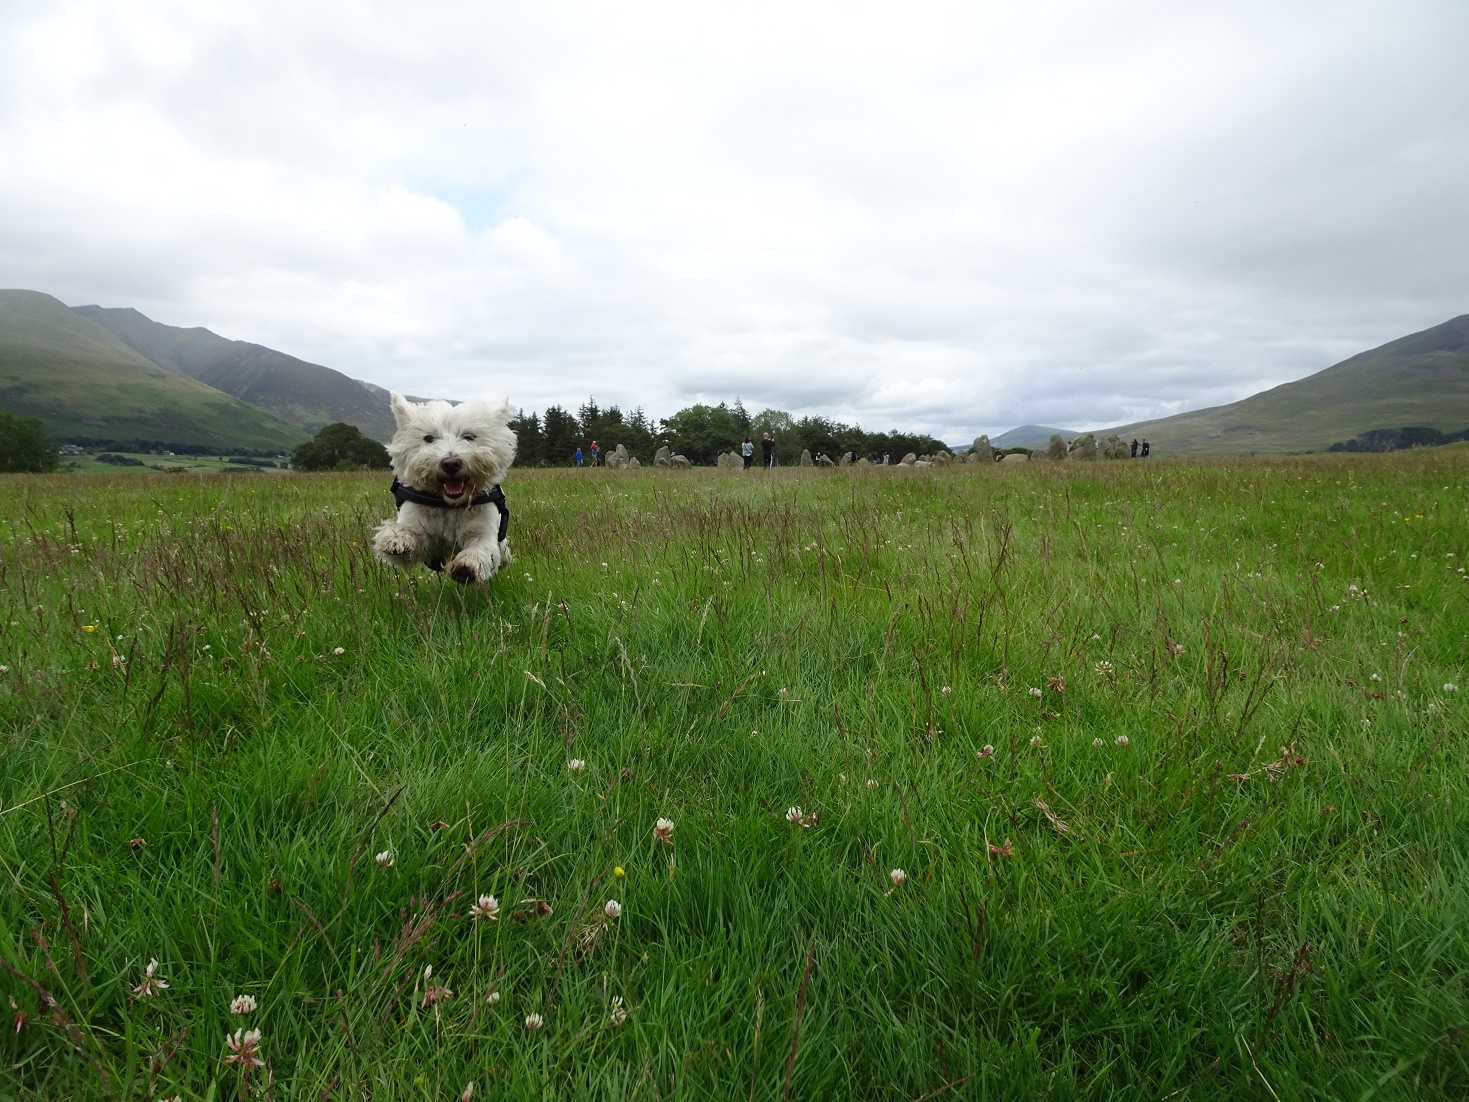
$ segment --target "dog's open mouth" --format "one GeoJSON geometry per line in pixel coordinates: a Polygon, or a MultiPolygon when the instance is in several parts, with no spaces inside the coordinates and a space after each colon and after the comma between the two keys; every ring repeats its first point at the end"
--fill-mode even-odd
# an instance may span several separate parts
{"type": "Polygon", "coordinates": [[[462,497],[466,491],[466,483],[463,478],[444,480],[441,484],[441,488],[445,497],[451,500],[456,500],[462,497]]]}

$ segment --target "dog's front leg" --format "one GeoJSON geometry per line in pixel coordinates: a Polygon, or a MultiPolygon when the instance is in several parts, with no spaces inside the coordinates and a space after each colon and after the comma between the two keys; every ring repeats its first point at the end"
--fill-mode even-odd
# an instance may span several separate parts
{"type": "Polygon", "coordinates": [[[447,566],[447,571],[454,580],[464,584],[473,584],[485,581],[509,561],[508,550],[508,541],[503,545],[496,539],[498,526],[498,510],[489,505],[488,523],[477,524],[475,533],[447,566]]]}
{"type": "Polygon", "coordinates": [[[396,521],[386,521],[375,530],[373,544],[375,553],[380,560],[391,565],[402,567],[410,566],[415,560],[420,544],[417,531],[396,521]]]}

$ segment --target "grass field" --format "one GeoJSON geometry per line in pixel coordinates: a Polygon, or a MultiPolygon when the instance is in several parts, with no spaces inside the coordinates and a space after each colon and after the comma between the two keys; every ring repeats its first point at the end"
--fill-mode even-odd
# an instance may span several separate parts
{"type": "Polygon", "coordinates": [[[904,1098],[1461,1099],[1469,1095],[1469,739],[1467,454],[1442,450],[1380,456],[940,469],[751,472],[516,471],[507,485],[517,563],[482,590],[387,570],[368,555],[369,530],[391,504],[382,476],[23,476],[0,478],[9,518],[0,523],[0,903],[4,917],[0,1098],[458,1099],[472,1080],[476,1098],[904,1098]],[[259,1028],[259,1069],[228,1062],[227,1033],[259,1028]]]}

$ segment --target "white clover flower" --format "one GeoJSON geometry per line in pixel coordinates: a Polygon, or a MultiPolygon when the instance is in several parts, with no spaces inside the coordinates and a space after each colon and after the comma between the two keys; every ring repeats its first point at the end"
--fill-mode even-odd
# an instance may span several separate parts
{"type": "Polygon", "coordinates": [[[539,1014],[534,1012],[527,1015],[524,1020],[525,1026],[528,1030],[535,1031],[541,1029],[544,1024],[544,1018],[539,1014]]]}
{"type": "Polygon", "coordinates": [[[1099,737],[1095,737],[1092,744],[1095,747],[1099,747],[1103,746],[1103,740],[1099,737]]]}
{"type": "Polygon", "coordinates": [[[473,1081],[469,1081],[466,1086],[460,1097],[460,1102],[472,1102],[474,1094],[475,1085],[473,1081]]]}
{"type": "Polygon", "coordinates": [[[900,887],[906,882],[907,876],[906,872],[900,868],[893,868],[889,874],[892,882],[895,887],[900,887]]]}
{"type": "Polygon", "coordinates": [[[877,788],[877,782],[873,779],[869,778],[866,782],[866,788],[870,790],[877,788]]]}
{"type": "Polygon", "coordinates": [[[1039,698],[1043,695],[1041,689],[1037,687],[1028,688],[1028,695],[1035,698],[1039,698]]]}
{"type": "Polygon", "coordinates": [[[982,760],[993,758],[995,751],[995,747],[991,744],[986,744],[981,750],[977,752],[977,759],[982,760]]]}
{"type": "Polygon", "coordinates": [[[941,688],[941,694],[946,698],[952,696],[952,688],[946,685],[941,688]]]}
{"type": "Polygon", "coordinates": [[[394,857],[391,850],[386,850],[377,854],[375,858],[376,862],[380,867],[387,868],[392,866],[394,862],[394,857]]]}
{"type": "Polygon", "coordinates": [[[486,997],[486,1001],[490,1006],[498,1005],[501,999],[501,993],[497,990],[491,990],[486,997]]]}
{"type": "Polygon", "coordinates": [[[1094,668],[1097,675],[1102,676],[1110,676],[1114,671],[1114,666],[1110,661],[1102,660],[1096,663],[1094,668]]]}
{"type": "Polygon", "coordinates": [[[574,773],[579,773],[583,772],[586,766],[585,760],[581,759],[571,759],[568,763],[568,769],[574,773]]]}
{"type": "Polygon", "coordinates": [[[1030,740],[1030,745],[1034,748],[1042,748],[1044,744],[1042,735],[1038,734],[1034,734],[1030,740]]]}
{"type": "Polygon", "coordinates": [[[1090,641],[1100,642],[1102,638],[1099,634],[1094,634],[1090,637],[1090,641]]]}
{"type": "Polygon", "coordinates": [[[155,959],[151,959],[145,970],[145,976],[143,980],[134,990],[135,995],[141,998],[153,996],[160,990],[169,988],[169,984],[156,974],[160,963],[155,959]]]}
{"type": "Polygon", "coordinates": [[[243,994],[235,997],[230,1004],[230,1012],[237,1015],[244,1015],[254,1012],[257,1008],[257,1001],[252,995],[243,994]]]}
{"type": "Polygon", "coordinates": [[[1185,653],[1185,647],[1181,644],[1175,643],[1170,645],[1169,649],[1174,655],[1185,653]]]}
{"type": "Polygon", "coordinates": [[[1129,739],[1127,735],[1123,734],[1116,737],[1115,744],[1120,747],[1127,747],[1129,744],[1129,739]]]}
{"type": "Polygon", "coordinates": [[[499,901],[492,895],[480,895],[475,903],[471,907],[469,912],[474,922],[478,922],[483,919],[493,921],[497,920],[500,907],[499,901]]]}
{"type": "Polygon", "coordinates": [[[1374,682],[1381,682],[1381,677],[1376,673],[1370,674],[1370,680],[1374,682]]]}
{"type": "Polygon", "coordinates": [[[341,656],[345,654],[345,648],[339,646],[333,649],[332,654],[335,656],[341,656]]]}
{"type": "Polygon", "coordinates": [[[1457,685],[1453,683],[1445,683],[1443,686],[1443,692],[1454,692],[1458,691],[1457,685]]]}
{"type": "Polygon", "coordinates": [[[622,912],[622,905],[617,899],[609,899],[604,906],[604,914],[610,919],[615,920],[619,918],[622,912]]]}
{"type": "Polygon", "coordinates": [[[619,996],[614,996],[611,1001],[610,1008],[610,1023],[614,1028],[622,1026],[628,1017],[628,1012],[625,1007],[623,999],[619,996]]]}
{"type": "Polygon", "coordinates": [[[654,836],[656,840],[669,844],[671,843],[671,838],[674,828],[674,822],[666,818],[659,818],[656,822],[654,830],[654,836]]]}
{"type": "Polygon", "coordinates": [[[236,1031],[231,1035],[227,1035],[226,1042],[229,1052],[224,1058],[225,1063],[239,1064],[247,1070],[264,1066],[264,1062],[259,1057],[259,1046],[262,1032],[257,1028],[249,1031],[241,1029],[236,1031]]]}
{"type": "Polygon", "coordinates": [[[803,814],[800,806],[795,806],[788,808],[785,817],[791,824],[800,825],[803,819],[803,814]]]}

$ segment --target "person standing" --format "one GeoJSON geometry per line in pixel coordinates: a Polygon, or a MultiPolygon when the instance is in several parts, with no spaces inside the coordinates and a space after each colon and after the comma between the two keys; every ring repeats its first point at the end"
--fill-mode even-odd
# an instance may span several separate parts
{"type": "Polygon", "coordinates": [[[597,442],[593,440],[590,446],[590,453],[593,467],[597,467],[601,465],[601,451],[597,442]]]}
{"type": "Polygon", "coordinates": [[[580,446],[578,446],[574,454],[574,459],[576,466],[581,467],[584,465],[584,459],[583,452],[580,446]]]}
{"type": "Polygon", "coordinates": [[[775,442],[773,436],[768,432],[764,432],[762,442],[763,461],[765,469],[771,469],[774,465],[774,456],[775,442]]]}
{"type": "Polygon", "coordinates": [[[1150,453],[1150,446],[1148,441],[1144,438],[1141,443],[1141,457],[1149,457],[1150,453]]]}
{"type": "Polygon", "coordinates": [[[754,448],[751,437],[747,436],[744,440],[741,446],[741,451],[744,469],[749,469],[752,465],[754,448]]]}
{"type": "Polygon", "coordinates": [[[1131,457],[1134,458],[1138,457],[1139,447],[1139,442],[1135,437],[1131,442],[1130,449],[1131,447],[1131,457]]]}

